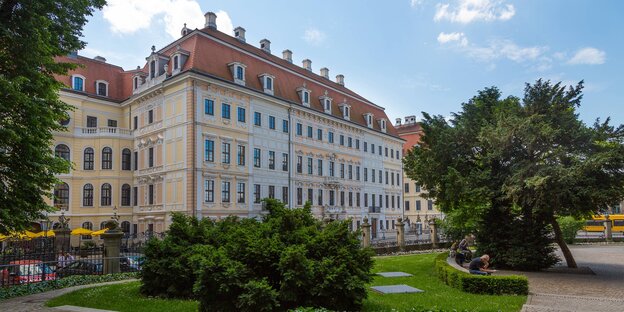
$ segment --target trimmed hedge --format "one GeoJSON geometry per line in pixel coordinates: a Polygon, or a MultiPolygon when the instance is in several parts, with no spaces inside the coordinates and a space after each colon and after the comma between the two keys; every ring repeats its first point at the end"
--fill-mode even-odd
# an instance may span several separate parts
{"type": "Polygon", "coordinates": [[[508,276],[491,276],[475,275],[460,271],[448,264],[446,260],[448,253],[441,253],[435,260],[435,270],[438,277],[448,285],[466,292],[478,294],[503,294],[524,295],[528,295],[528,281],[527,277],[514,275],[508,276]]]}
{"type": "Polygon", "coordinates": [[[21,296],[44,292],[52,290],[82,285],[115,281],[137,278],[139,276],[137,272],[131,273],[122,273],[102,275],[78,275],[70,276],[60,279],[27,284],[23,284],[9,287],[4,287],[0,288],[0,301],[11,298],[21,296]]]}

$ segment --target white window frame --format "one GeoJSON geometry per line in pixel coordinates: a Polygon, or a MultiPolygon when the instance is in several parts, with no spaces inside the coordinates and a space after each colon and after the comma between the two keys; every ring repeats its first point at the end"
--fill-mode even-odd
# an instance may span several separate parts
{"type": "Polygon", "coordinates": [[[324,112],[327,114],[331,114],[332,110],[331,109],[332,101],[333,99],[332,98],[328,96],[328,92],[326,91],[325,90],[325,94],[319,97],[319,99],[323,108],[324,112]]]}
{"type": "Polygon", "coordinates": [[[86,82],[86,78],[83,76],[79,74],[73,74],[71,77],[71,82],[72,90],[76,90],[77,91],[74,86],[74,81],[76,77],[81,78],[83,82],[82,87],[82,89],[78,91],[80,91],[85,92],[86,82]]]}
{"type": "Polygon", "coordinates": [[[311,90],[310,92],[310,90],[306,88],[305,83],[304,86],[297,88],[296,90],[300,98],[301,104],[306,107],[310,107],[311,90]],[[306,93],[307,95],[307,102],[305,101],[306,97],[306,93]]]}
{"type": "Polygon", "coordinates": [[[385,118],[381,118],[380,120],[379,118],[380,130],[385,133],[387,129],[387,122],[385,118]]]}
{"type": "Polygon", "coordinates": [[[245,86],[246,84],[245,79],[246,73],[245,71],[247,66],[246,65],[239,62],[233,62],[228,64],[230,68],[232,74],[232,78],[235,83],[245,86]],[[242,79],[238,79],[237,76],[237,68],[240,68],[238,67],[242,68],[243,75],[242,79]]]}
{"type": "Polygon", "coordinates": [[[351,106],[345,103],[341,103],[340,106],[341,110],[343,114],[343,118],[346,120],[350,120],[350,118],[351,106]]]}
{"type": "Polygon", "coordinates": [[[372,128],[373,127],[373,123],[374,115],[371,113],[365,113],[364,115],[367,125],[368,128],[372,128]]]}
{"type": "Polygon", "coordinates": [[[101,96],[108,97],[109,95],[109,84],[107,81],[103,80],[96,80],[95,84],[96,90],[95,90],[96,95],[101,96]],[[99,92],[99,85],[100,83],[104,83],[106,86],[106,90],[105,95],[100,95],[99,92]]]}
{"type": "Polygon", "coordinates": [[[263,73],[258,76],[260,78],[261,84],[263,88],[263,92],[267,94],[273,95],[274,94],[275,86],[275,77],[267,73],[263,73]],[[271,79],[271,88],[267,88],[268,83],[268,79],[271,79]]]}

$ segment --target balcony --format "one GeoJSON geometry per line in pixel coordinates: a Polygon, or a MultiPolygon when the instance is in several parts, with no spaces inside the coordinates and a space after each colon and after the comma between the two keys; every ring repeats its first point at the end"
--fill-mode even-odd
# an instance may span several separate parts
{"type": "Polygon", "coordinates": [[[146,79],[146,81],[142,84],[138,86],[134,91],[133,89],[133,94],[138,94],[156,85],[161,84],[167,77],[166,73],[152,79],[146,79]]]}
{"type": "Polygon", "coordinates": [[[75,127],[74,135],[78,137],[87,137],[91,138],[104,137],[120,138],[131,139],[133,138],[132,134],[132,130],[114,127],[98,127],[100,128],[92,127],[75,127]]]}
{"type": "Polygon", "coordinates": [[[381,207],[379,206],[373,206],[369,207],[369,213],[381,213],[381,207]]]}
{"type": "Polygon", "coordinates": [[[330,176],[328,177],[324,177],[324,183],[327,185],[333,186],[340,185],[340,182],[339,178],[330,176]]]}

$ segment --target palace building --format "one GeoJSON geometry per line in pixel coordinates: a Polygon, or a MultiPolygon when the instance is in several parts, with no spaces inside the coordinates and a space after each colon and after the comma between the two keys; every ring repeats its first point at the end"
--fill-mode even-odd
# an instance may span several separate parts
{"type": "Polygon", "coordinates": [[[126,233],[162,232],[169,226],[171,212],[180,212],[202,218],[220,218],[230,215],[257,217],[263,215],[262,198],[276,198],[295,208],[310,202],[317,218],[352,219],[353,228],[358,227],[365,216],[372,220],[374,232],[392,229],[403,211],[402,157],[403,141],[382,108],[346,87],[343,74],[331,80],[327,67],[314,74],[311,60],[304,59],[301,67],[293,63],[291,50],[284,50],[281,58],[272,54],[270,41],[265,39],[255,46],[246,42],[244,28],[236,27],[234,37],[221,32],[216,28],[216,14],[208,12],[204,29],[182,29],[180,38],[160,49],[152,47],[143,66],[131,71],[108,63],[103,57],[88,58],[73,54],[58,60],[82,65],[59,80],[67,86],[60,93],[60,99],[75,107],[64,124],[68,131],[55,134],[55,153],[73,162],[71,173],[59,176],[63,182],[55,188],[53,204],[71,219],[71,226],[98,229],[116,212],[126,233]]]}

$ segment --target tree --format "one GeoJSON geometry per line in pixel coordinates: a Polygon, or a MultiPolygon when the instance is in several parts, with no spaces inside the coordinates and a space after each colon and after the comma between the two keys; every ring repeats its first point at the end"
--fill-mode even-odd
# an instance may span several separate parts
{"type": "Polygon", "coordinates": [[[105,4],[105,0],[67,0],[63,1],[41,0],[0,0],[0,181],[0,233],[5,233],[26,228],[30,222],[41,218],[44,211],[51,211],[52,207],[45,203],[45,197],[52,197],[51,191],[57,182],[55,174],[68,172],[70,166],[69,162],[55,156],[50,148],[53,139],[52,132],[65,130],[59,122],[67,118],[67,112],[72,108],[58,99],[58,92],[62,85],[54,79],[54,75],[65,75],[74,65],[56,62],[54,58],[83,48],[86,44],[80,40],[82,28],[95,8],[99,9],[105,4]]]}
{"type": "Polygon", "coordinates": [[[408,176],[428,189],[430,197],[434,198],[443,211],[452,217],[451,222],[461,226],[465,223],[479,225],[475,228],[480,251],[497,253],[503,265],[527,269],[536,269],[553,264],[548,241],[550,226],[569,266],[576,267],[574,260],[562,237],[556,217],[560,215],[587,216],[622,198],[624,182],[624,153],[622,142],[622,127],[613,128],[608,121],[588,127],[579,120],[575,110],[580,105],[582,84],[568,90],[560,85],[539,80],[533,85],[527,84],[522,102],[516,97],[501,98],[500,92],[494,87],[485,89],[462,106],[463,111],[454,115],[449,124],[442,116],[431,116],[424,113],[422,143],[409,151],[404,160],[404,167],[408,176]],[[534,255],[526,258],[530,266],[515,261],[518,257],[514,250],[524,250],[534,255]],[[514,241],[514,246],[505,244],[514,241]]]}

